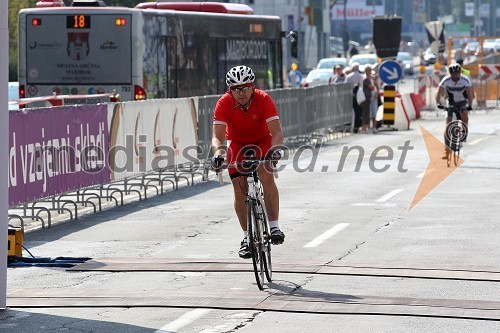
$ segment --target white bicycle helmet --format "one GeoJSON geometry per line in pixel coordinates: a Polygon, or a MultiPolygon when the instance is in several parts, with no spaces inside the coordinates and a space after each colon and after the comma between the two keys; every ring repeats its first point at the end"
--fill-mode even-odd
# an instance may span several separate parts
{"type": "Polygon", "coordinates": [[[461,71],[461,66],[457,63],[452,63],[449,67],[449,72],[450,74],[455,73],[460,73],[461,71]]]}
{"type": "Polygon", "coordinates": [[[228,71],[226,75],[226,84],[230,87],[247,84],[250,83],[254,83],[255,79],[255,76],[252,69],[246,66],[235,66],[228,71]]]}

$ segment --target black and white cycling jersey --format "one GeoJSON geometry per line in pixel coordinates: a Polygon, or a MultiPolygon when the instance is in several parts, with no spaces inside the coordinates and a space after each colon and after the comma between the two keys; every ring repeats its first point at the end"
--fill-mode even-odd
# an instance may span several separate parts
{"type": "Polygon", "coordinates": [[[465,102],[468,100],[467,92],[467,88],[473,87],[470,78],[462,74],[458,81],[453,81],[450,74],[444,77],[439,84],[439,88],[445,89],[447,93],[450,105],[458,103],[465,102]]]}

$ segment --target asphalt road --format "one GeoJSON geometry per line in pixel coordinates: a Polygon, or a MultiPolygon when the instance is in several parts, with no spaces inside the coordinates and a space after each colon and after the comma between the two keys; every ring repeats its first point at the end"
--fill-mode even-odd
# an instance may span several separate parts
{"type": "MultiPolygon", "coordinates": [[[[372,268],[358,273],[336,274],[294,273],[292,269],[274,273],[273,282],[266,285],[265,291],[258,291],[251,271],[158,271],[161,260],[208,261],[215,263],[240,263],[237,253],[242,235],[232,209],[232,190],[227,180],[221,187],[215,179],[142,201],[27,233],[24,244],[35,257],[90,257],[95,260],[123,258],[122,271],[68,271],[64,268],[28,267],[8,269],[8,304],[18,304],[0,313],[0,331],[5,332],[236,332],[334,332],[500,332],[500,264],[500,230],[498,223],[500,192],[500,112],[474,112],[471,116],[469,138],[462,151],[463,164],[455,169],[413,208],[409,209],[430,161],[422,133],[422,128],[440,140],[444,126],[443,113],[429,113],[421,120],[413,122],[409,131],[382,131],[375,135],[361,134],[339,138],[326,143],[313,155],[309,149],[280,164],[283,168],[277,181],[281,194],[281,224],[287,238],[283,245],[272,247],[275,266],[284,265],[311,267],[316,264],[372,268]],[[151,262],[147,271],[126,271],[131,262],[151,262]],[[252,305],[252,299],[260,297],[270,304],[270,311],[252,305]],[[347,300],[347,305],[359,302],[364,304],[344,312],[334,306],[347,300]],[[387,267],[415,270],[413,277],[410,273],[388,274],[387,267]],[[281,297],[302,297],[302,309],[281,297]],[[80,298],[96,297],[94,303],[78,307],[80,298]],[[66,294],[76,295],[70,304],[57,303],[66,294]],[[446,304],[438,311],[432,308],[437,301],[446,304]],[[380,312],[375,311],[379,302],[388,302],[380,312]],[[16,299],[16,293],[31,296],[24,299],[16,299]],[[139,306],[126,297],[138,297],[139,306]],[[170,298],[174,305],[161,305],[170,298]],[[435,271],[438,276],[428,278],[435,271]]],[[[446,168],[444,161],[439,160],[433,169],[446,168]]]]}

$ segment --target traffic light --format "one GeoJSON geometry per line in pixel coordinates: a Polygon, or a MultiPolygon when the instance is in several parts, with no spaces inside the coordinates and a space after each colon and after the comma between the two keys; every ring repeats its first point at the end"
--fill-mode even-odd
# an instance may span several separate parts
{"type": "Polygon", "coordinates": [[[290,34],[290,39],[291,47],[290,51],[291,53],[291,57],[296,58],[298,58],[298,35],[297,31],[292,31],[290,34]]]}

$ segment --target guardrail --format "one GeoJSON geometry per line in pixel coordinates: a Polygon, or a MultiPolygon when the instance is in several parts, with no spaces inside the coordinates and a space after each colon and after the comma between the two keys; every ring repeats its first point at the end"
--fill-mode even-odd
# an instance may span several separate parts
{"type": "Polygon", "coordinates": [[[55,93],[50,96],[45,96],[26,98],[21,98],[18,100],[9,100],[9,107],[14,106],[18,108],[35,107],[42,107],[61,106],[69,104],[83,104],[79,102],[83,100],[89,101],[93,101],[95,104],[107,102],[117,102],[120,98],[118,93],[114,92],[113,93],[109,93],[86,95],[59,95],[55,93]]]}
{"type": "MultiPolygon", "coordinates": [[[[92,105],[79,105],[24,109],[18,112],[10,112],[9,155],[9,221],[29,218],[40,221],[43,227],[51,225],[52,214],[68,213],[71,219],[78,219],[78,208],[82,206],[88,207],[95,212],[102,209],[102,201],[110,201],[117,206],[124,204],[127,195],[134,194],[141,200],[146,199],[150,189],[161,195],[167,190],[177,190],[179,183],[193,185],[196,177],[206,180],[204,161],[210,153],[213,111],[219,96],[203,96],[189,98],[149,100],[136,102],[122,102],[92,105]]],[[[293,149],[299,144],[315,144],[319,137],[336,132],[345,132],[352,116],[352,84],[342,84],[309,88],[271,90],[269,94],[274,98],[279,112],[287,144],[293,149]]]]}

